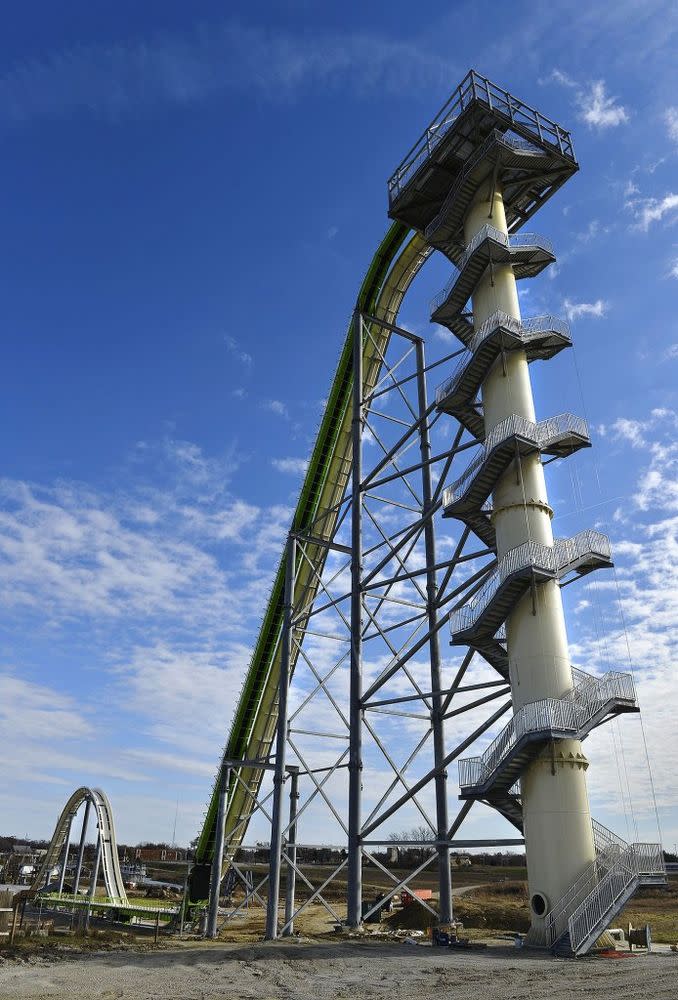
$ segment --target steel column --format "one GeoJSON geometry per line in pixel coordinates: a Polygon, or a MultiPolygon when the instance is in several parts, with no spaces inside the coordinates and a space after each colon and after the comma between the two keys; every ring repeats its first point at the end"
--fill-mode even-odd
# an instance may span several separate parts
{"type": "Polygon", "coordinates": [[[288,720],[288,699],[291,659],[292,627],[296,565],[296,539],[290,534],[287,540],[284,603],[284,616],[282,625],[278,717],[276,743],[269,868],[269,885],[265,937],[270,940],[278,937],[278,915],[283,828],[282,796],[284,783],[288,720]]]}
{"type": "Polygon", "coordinates": [[[78,892],[84,854],[85,842],[91,807],[91,800],[87,798],[83,819],[80,839],[77,858],[73,892],[76,896],[78,892]]]}
{"type": "Polygon", "coordinates": [[[88,894],[88,904],[86,912],[85,926],[86,931],[89,927],[92,901],[96,890],[96,883],[97,883],[102,851],[102,841],[101,830],[99,829],[98,833],[96,851],[94,864],[92,872],[88,894]]]}
{"type": "Polygon", "coordinates": [[[74,817],[72,813],[69,819],[64,843],[64,847],[61,862],[61,868],[59,880],[59,887],[58,891],[60,896],[62,894],[63,890],[65,875],[69,852],[71,831],[74,817]]]}
{"type": "Polygon", "coordinates": [[[285,914],[285,928],[282,936],[289,936],[293,934],[293,924],[292,919],[294,911],[295,899],[296,866],[297,856],[297,804],[299,797],[298,787],[299,769],[297,765],[288,769],[290,779],[289,808],[289,819],[287,843],[287,853],[288,859],[286,885],[285,914]]]}
{"type": "MultiPolygon", "coordinates": [[[[452,919],[452,894],[449,847],[442,842],[447,838],[448,829],[447,786],[447,773],[443,765],[445,757],[443,700],[441,677],[440,646],[438,626],[438,595],[436,567],[435,520],[427,515],[432,508],[431,447],[428,420],[424,419],[420,425],[420,448],[422,463],[422,483],[425,551],[426,555],[426,585],[428,622],[430,633],[429,647],[432,697],[431,721],[434,755],[437,841],[439,880],[439,916],[441,923],[449,923],[452,919]]],[[[416,344],[418,402],[420,415],[426,414],[428,406],[426,385],[424,344],[420,339],[416,344]]]]}
{"type": "Polygon", "coordinates": [[[230,780],[230,769],[222,765],[220,776],[220,785],[217,820],[215,834],[215,842],[210,884],[209,908],[206,932],[206,937],[213,938],[217,937],[217,921],[222,872],[227,806],[228,787],[230,780]]]}
{"type": "Polygon", "coordinates": [[[362,637],[363,631],[362,558],[362,443],[363,425],[362,400],[363,384],[362,315],[356,310],[353,323],[353,396],[352,419],[352,485],[351,508],[352,525],[351,540],[351,617],[349,773],[347,899],[347,924],[352,927],[359,927],[362,921],[362,869],[361,842],[362,744],[362,637]]]}

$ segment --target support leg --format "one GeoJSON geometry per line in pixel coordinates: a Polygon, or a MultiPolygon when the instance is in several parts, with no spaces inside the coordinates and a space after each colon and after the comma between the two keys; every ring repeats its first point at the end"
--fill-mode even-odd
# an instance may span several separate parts
{"type": "Polygon", "coordinates": [[[60,897],[62,895],[69,852],[72,823],[74,818],[72,814],[69,819],[61,861],[61,867],[58,892],[60,897]]]}
{"type": "Polygon", "coordinates": [[[282,803],[287,738],[288,716],[288,694],[290,675],[292,625],[293,612],[296,545],[294,537],[290,535],[287,542],[286,557],[285,592],[284,618],[282,632],[278,719],[275,762],[269,871],[269,886],[265,938],[271,940],[278,936],[278,915],[283,822],[282,803]]]}
{"type": "Polygon", "coordinates": [[[227,805],[228,788],[230,776],[230,769],[222,766],[220,777],[220,787],[214,851],[210,884],[209,909],[206,936],[214,939],[217,935],[217,926],[219,899],[222,873],[227,805]]]}
{"type": "Polygon", "coordinates": [[[86,914],[85,925],[85,930],[89,929],[92,902],[95,894],[101,858],[102,846],[101,831],[99,831],[97,843],[95,859],[91,877],[88,896],[89,898],[86,914]]]}
{"type": "MultiPolygon", "coordinates": [[[[436,768],[440,768],[435,777],[436,818],[438,849],[439,891],[439,915],[441,923],[449,923],[452,919],[452,896],[449,846],[440,842],[448,840],[447,774],[442,766],[445,756],[443,706],[440,650],[437,601],[436,554],[434,517],[427,517],[432,506],[431,447],[427,420],[423,419],[420,426],[420,448],[422,463],[422,479],[423,515],[426,519],[424,530],[427,572],[427,609],[430,638],[429,642],[432,698],[431,722],[433,733],[434,761],[436,768]]],[[[424,344],[418,340],[416,347],[419,415],[424,415],[428,409],[426,386],[424,344]]]]}
{"type": "Polygon", "coordinates": [[[289,859],[287,869],[285,911],[285,929],[282,936],[290,936],[294,933],[292,919],[295,903],[295,891],[297,850],[296,846],[297,836],[297,805],[299,797],[298,787],[299,767],[289,767],[290,781],[290,794],[287,854],[289,859]]]}
{"type": "Polygon", "coordinates": [[[363,367],[362,346],[362,316],[356,311],[353,324],[353,402],[352,425],[352,505],[351,614],[349,771],[347,901],[347,922],[350,927],[359,927],[362,921],[361,801],[362,793],[362,636],[363,629],[362,592],[362,437],[363,425],[362,402],[363,367]]]}
{"type": "Polygon", "coordinates": [[[91,806],[91,802],[89,799],[86,801],[77,858],[74,885],[74,896],[78,893],[84,853],[85,844],[91,806]]]}

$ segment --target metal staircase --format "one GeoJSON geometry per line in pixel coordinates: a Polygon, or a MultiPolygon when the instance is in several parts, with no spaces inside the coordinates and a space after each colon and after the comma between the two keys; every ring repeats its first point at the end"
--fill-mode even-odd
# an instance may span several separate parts
{"type": "Polygon", "coordinates": [[[436,403],[439,410],[450,414],[460,421],[481,442],[485,435],[481,404],[476,400],[480,387],[498,357],[511,350],[524,350],[528,361],[550,359],[565,348],[572,345],[568,324],[564,320],[548,315],[519,321],[499,310],[485,321],[469,341],[467,353],[463,355],[451,377],[437,389],[436,403]]]}
{"type": "MultiPolygon", "coordinates": [[[[505,198],[507,222],[511,231],[525,223],[578,168],[569,132],[485,77],[472,69],[405,157],[389,181],[389,215],[426,234],[444,246],[446,241],[455,242],[459,237],[452,216],[456,216],[456,201],[468,208],[469,182],[473,179],[476,188],[500,163],[508,194],[505,198]],[[530,154],[531,150],[540,151],[545,160],[530,154]],[[456,199],[448,198],[451,188],[455,189],[456,199]]],[[[459,230],[463,215],[456,226],[459,230]]]]}
{"type": "Polygon", "coordinates": [[[512,205],[520,191],[534,184],[536,179],[545,177],[553,167],[552,153],[538,147],[535,143],[510,132],[503,133],[494,128],[485,140],[468,159],[436,215],[426,227],[424,235],[428,244],[442,251],[455,263],[463,249],[463,226],[464,218],[481,184],[492,175],[497,168],[501,169],[505,201],[512,205]]]}
{"type": "Polygon", "coordinates": [[[555,260],[551,241],[537,234],[524,233],[508,236],[488,223],[480,229],[470,242],[461,256],[450,280],[446,286],[431,303],[431,321],[450,327],[468,346],[472,336],[471,324],[460,333],[456,326],[451,325],[460,314],[486,269],[496,265],[511,265],[516,279],[536,276],[555,260]]]}
{"type": "Polygon", "coordinates": [[[521,707],[482,755],[461,759],[459,763],[460,798],[486,798],[511,789],[524,769],[550,740],[572,738],[582,740],[596,727],[615,715],[625,712],[637,712],[638,708],[632,676],[627,673],[609,672],[599,678],[579,670],[573,672],[575,684],[570,694],[562,698],[550,698],[521,707]]]}
{"type": "Polygon", "coordinates": [[[557,539],[552,547],[533,541],[527,542],[507,552],[499,562],[496,569],[483,586],[468,603],[452,612],[450,616],[451,641],[452,645],[467,645],[482,650],[483,644],[493,641],[498,630],[523,595],[531,586],[552,579],[561,580],[573,573],[582,576],[596,569],[612,566],[609,538],[594,530],[586,530],[568,539],[557,539]]]}
{"type": "Polygon", "coordinates": [[[638,843],[628,844],[593,819],[593,829],[596,858],[585,869],[568,891],[545,916],[547,945],[560,955],[582,955],[586,953],[620,912],[637,889],[642,886],[666,884],[666,869],[660,844],[638,843]]]}
{"type": "Polygon", "coordinates": [[[582,418],[566,413],[535,423],[515,414],[495,426],[487,436],[484,447],[458,480],[443,492],[443,516],[461,519],[490,547],[495,548],[495,532],[489,516],[490,510],[484,503],[500,478],[514,460],[535,451],[556,457],[563,457],[591,444],[586,423],[582,418]]]}

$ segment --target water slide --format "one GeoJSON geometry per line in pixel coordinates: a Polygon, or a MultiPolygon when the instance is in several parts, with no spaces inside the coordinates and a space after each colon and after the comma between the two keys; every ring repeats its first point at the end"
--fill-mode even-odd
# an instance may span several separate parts
{"type": "Polygon", "coordinates": [[[113,815],[109,800],[102,790],[81,787],[74,792],[66,804],[58,820],[44,859],[28,891],[28,896],[33,896],[48,883],[50,872],[63,861],[66,839],[70,837],[72,821],[83,802],[89,801],[95,810],[101,843],[101,865],[107,897],[112,902],[127,905],[128,901],[119,864],[113,815]]]}
{"type": "MultiPolygon", "coordinates": [[[[320,539],[330,539],[351,474],[351,417],[353,324],[351,320],[291,527],[295,533],[320,539]]],[[[240,695],[222,759],[254,761],[269,758],[277,724],[277,696],[280,667],[280,642],[283,616],[284,554],[277,570],[263,621],[240,695]]],[[[431,251],[422,237],[398,221],[391,225],[373,258],[357,297],[357,310],[395,325],[404,295],[431,251]]],[[[265,771],[250,764],[236,768],[240,781],[231,773],[226,824],[225,858],[232,857],[238,846],[243,842],[265,771]]],[[[206,899],[209,883],[209,866],[213,856],[218,805],[220,768],[217,774],[196,851],[196,866],[191,887],[191,899],[206,899]]],[[[309,607],[317,592],[328,549],[320,544],[307,543],[305,549],[308,560],[298,566],[294,603],[296,607],[309,607]]],[[[367,392],[378,382],[390,332],[373,326],[371,331],[376,344],[366,344],[363,360],[363,393],[367,392]]]]}

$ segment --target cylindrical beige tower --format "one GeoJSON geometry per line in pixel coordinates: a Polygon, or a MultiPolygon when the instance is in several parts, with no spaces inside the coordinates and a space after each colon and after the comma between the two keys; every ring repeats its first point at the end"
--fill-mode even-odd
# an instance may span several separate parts
{"type": "MultiPolygon", "coordinates": [[[[529,941],[536,945],[545,943],[543,915],[560,899],[595,856],[585,774],[587,764],[579,740],[558,740],[549,745],[525,770],[520,778],[532,919],[529,941]]],[[[573,684],[560,590],[556,580],[541,584],[521,599],[507,620],[507,643],[514,712],[527,703],[566,696],[573,684]]],[[[540,456],[536,452],[521,459],[502,476],[493,495],[493,515],[499,560],[508,551],[529,540],[553,546],[551,515],[540,456]]],[[[500,422],[515,413],[535,422],[534,404],[526,353],[515,349],[496,361],[481,386],[486,435],[500,422]]],[[[510,265],[493,265],[486,271],[472,294],[474,329],[498,310],[521,320],[515,276],[510,265]]],[[[507,231],[501,188],[482,185],[464,223],[466,244],[488,223],[506,235],[507,231]]]]}

